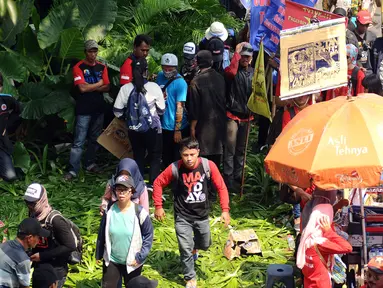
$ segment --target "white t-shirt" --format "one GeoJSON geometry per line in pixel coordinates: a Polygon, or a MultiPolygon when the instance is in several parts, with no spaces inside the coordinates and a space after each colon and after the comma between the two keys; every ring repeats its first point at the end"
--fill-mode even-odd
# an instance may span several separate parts
{"type": "MultiPolygon", "coordinates": [[[[147,92],[145,96],[152,116],[158,115],[162,115],[165,110],[165,102],[161,88],[156,83],[152,82],[147,82],[144,86],[147,92]]],[[[114,115],[117,117],[121,117],[127,107],[129,97],[134,87],[132,83],[129,83],[122,86],[119,92],[116,100],[114,104],[114,115]]]]}

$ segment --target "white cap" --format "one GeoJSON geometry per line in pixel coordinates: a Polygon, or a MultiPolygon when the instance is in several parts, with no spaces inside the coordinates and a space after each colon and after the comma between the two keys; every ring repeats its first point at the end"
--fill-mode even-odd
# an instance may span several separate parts
{"type": "Polygon", "coordinates": [[[209,40],[213,37],[217,37],[221,39],[222,41],[226,41],[228,37],[228,32],[225,27],[221,22],[213,22],[210,27],[206,30],[205,34],[205,38],[208,40],[209,40]]]}
{"type": "Polygon", "coordinates": [[[195,43],[191,42],[188,42],[184,44],[183,49],[183,53],[185,58],[192,59],[195,57],[196,53],[196,47],[195,43]]]}
{"type": "Polygon", "coordinates": [[[24,198],[26,201],[30,202],[34,202],[38,201],[41,197],[43,192],[43,186],[37,183],[32,183],[34,184],[29,185],[25,193],[24,198]]]}
{"type": "Polygon", "coordinates": [[[161,65],[166,66],[178,66],[178,58],[173,54],[167,53],[163,55],[161,59],[161,65]]]}

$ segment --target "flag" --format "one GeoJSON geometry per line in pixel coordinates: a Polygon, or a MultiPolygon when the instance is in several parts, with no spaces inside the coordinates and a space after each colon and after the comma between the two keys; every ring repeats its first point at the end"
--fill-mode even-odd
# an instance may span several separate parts
{"type": "Polygon", "coordinates": [[[267,118],[272,122],[270,109],[267,95],[266,86],[264,59],[264,51],[263,42],[261,42],[259,51],[258,56],[256,61],[254,74],[252,82],[252,93],[248,101],[247,106],[253,113],[261,115],[267,118]]]}

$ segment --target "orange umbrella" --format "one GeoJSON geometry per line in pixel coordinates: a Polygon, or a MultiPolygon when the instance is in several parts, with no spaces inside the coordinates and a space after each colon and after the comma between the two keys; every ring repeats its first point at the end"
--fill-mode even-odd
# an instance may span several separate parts
{"type": "Polygon", "coordinates": [[[363,94],[357,97],[338,97],[330,101],[319,103],[303,109],[284,129],[278,138],[265,159],[266,169],[273,179],[279,182],[291,184],[303,188],[309,187],[312,183],[323,189],[361,188],[378,186],[383,184],[383,98],[374,94],[363,94]]]}

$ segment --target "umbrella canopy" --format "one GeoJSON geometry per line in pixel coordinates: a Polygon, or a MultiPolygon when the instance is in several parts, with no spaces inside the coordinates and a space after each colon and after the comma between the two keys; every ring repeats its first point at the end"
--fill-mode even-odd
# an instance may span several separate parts
{"type": "Polygon", "coordinates": [[[330,101],[315,104],[304,109],[288,123],[278,138],[265,159],[266,170],[278,182],[291,184],[302,188],[309,187],[312,183],[323,189],[361,188],[378,186],[383,184],[382,168],[383,164],[383,97],[373,94],[364,94],[357,97],[338,97],[330,101]]]}

